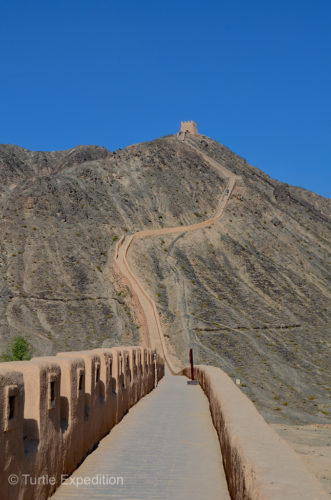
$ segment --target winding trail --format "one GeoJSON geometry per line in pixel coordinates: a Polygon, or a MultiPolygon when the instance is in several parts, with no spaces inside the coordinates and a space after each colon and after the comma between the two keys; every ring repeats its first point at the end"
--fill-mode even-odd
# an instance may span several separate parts
{"type": "Polygon", "coordinates": [[[130,267],[126,258],[131,247],[133,251],[133,243],[136,239],[175,233],[183,233],[204,228],[212,225],[222,217],[225,209],[229,201],[237,181],[238,177],[219,163],[190,143],[186,142],[192,148],[208,163],[213,167],[219,171],[222,177],[228,178],[227,186],[221,195],[213,217],[196,224],[157,229],[143,230],[130,235],[123,235],[118,242],[115,249],[114,265],[115,271],[120,276],[122,281],[128,286],[136,303],[142,318],[145,334],[145,342],[146,346],[156,349],[163,355],[170,371],[174,374],[178,371],[174,366],[169,355],[161,326],[159,314],[154,301],[148,294],[146,290],[136,275],[130,267]]]}

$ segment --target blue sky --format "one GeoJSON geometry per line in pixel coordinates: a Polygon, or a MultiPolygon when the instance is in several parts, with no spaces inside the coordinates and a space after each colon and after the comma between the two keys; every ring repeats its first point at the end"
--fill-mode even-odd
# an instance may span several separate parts
{"type": "Polygon", "coordinates": [[[65,149],[80,144],[97,144],[114,149],[176,132],[182,120],[192,119],[197,121],[200,132],[221,142],[273,177],[288,183],[302,186],[325,196],[330,196],[331,88],[330,48],[331,0],[290,0],[174,1],[161,2],[155,1],[68,0],[42,1],[1,0],[0,7],[0,142],[17,144],[30,149],[41,150],[65,149]]]}

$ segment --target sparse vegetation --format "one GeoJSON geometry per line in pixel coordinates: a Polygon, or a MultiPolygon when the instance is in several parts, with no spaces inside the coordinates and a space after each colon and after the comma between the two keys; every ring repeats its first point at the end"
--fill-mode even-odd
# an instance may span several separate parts
{"type": "Polygon", "coordinates": [[[0,356],[0,360],[4,362],[13,361],[17,361],[28,360],[32,358],[33,352],[32,346],[26,338],[22,336],[15,336],[12,342],[5,352],[0,356]]]}

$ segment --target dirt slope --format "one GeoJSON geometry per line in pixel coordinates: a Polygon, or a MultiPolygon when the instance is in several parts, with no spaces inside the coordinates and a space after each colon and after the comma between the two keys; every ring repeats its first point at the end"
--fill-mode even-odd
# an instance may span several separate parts
{"type": "Polygon", "coordinates": [[[188,348],[193,345],[197,361],[219,365],[234,377],[241,379],[241,386],[269,421],[301,423],[326,422],[329,417],[327,372],[330,341],[328,322],[329,290],[327,286],[327,263],[330,233],[330,201],[313,193],[275,181],[220,144],[205,137],[191,138],[191,143],[178,141],[173,135],[148,143],[140,144],[112,153],[97,146],[79,147],[69,151],[45,153],[31,152],[15,146],[0,146],[1,209],[0,274],[0,332],[3,349],[14,334],[22,333],[28,336],[39,354],[54,353],[59,350],[89,348],[102,344],[137,343],[144,336],[131,299],[113,273],[114,246],[122,234],[128,235],[140,230],[194,224],[212,216],[216,209],[220,194],[226,188],[226,177],[194,148],[198,149],[240,178],[224,216],[211,227],[184,234],[155,236],[135,241],[135,253],[128,255],[130,265],[156,303],[169,347],[183,362],[187,361],[188,348]]]}

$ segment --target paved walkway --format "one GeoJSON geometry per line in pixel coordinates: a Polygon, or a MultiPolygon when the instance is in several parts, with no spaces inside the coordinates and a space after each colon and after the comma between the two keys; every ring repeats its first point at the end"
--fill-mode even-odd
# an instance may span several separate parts
{"type": "Polygon", "coordinates": [[[113,482],[114,478],[123,478],[123,486],[120,479],[118,485],[87,485],[78,487],[72,484],[63,484],[52,497],[56,500],[63,500],[71,498],[145,500],[221,500],[230,498],[222,465],[222,459],[217,435],[212,423],[208,401],[200,386],[187,386],[187,378],[167,374],[156,389],[136,404],[123,419],[99,444],[98,448],[89,455],[68,481],[80,481],[80,478],[90,478],[97,482],[96,475],[105,482],[113,482]]]}

